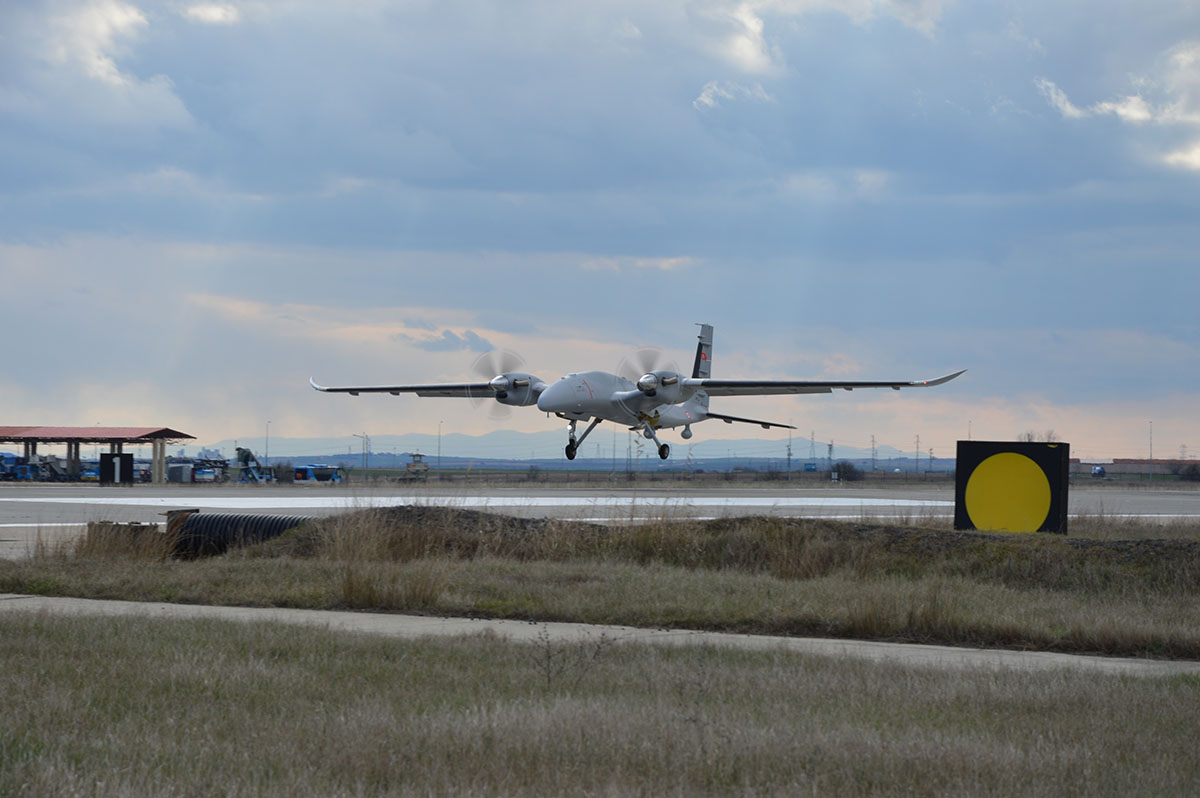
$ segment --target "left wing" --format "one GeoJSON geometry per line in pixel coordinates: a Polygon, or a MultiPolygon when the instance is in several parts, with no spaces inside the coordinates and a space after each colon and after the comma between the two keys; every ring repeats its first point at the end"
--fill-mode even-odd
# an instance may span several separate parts
{"type": "Polygon", "coordinates": [[[495,398],[496,394],[489,382],[423,385],[375,386],[323,386],[316,383],[314,379],[310,378],[310,386],[319,391],[348,393],[352,395],[363,393],[388,393],[394,395],[405,393],[414,393],[419,396],[430,397],[485,398],[495,398]]]}
{"type": "Polygon", "coordinates": [[[685,386],[701,389],[711,396],[743,396],[754,395],[830,393],[835,389],[853,390],[857,388],[890,388],[894,390],[912,387],[929,387],[944,384],[964,373],[965,369],[936,379],[916,381],[781,381],[729,380],[705,378],[685,378],[681,381],[685,386]]]}

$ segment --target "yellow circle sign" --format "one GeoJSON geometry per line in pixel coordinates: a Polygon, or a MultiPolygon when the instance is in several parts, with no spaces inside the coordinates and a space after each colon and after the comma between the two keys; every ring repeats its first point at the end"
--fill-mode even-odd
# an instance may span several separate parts
{"type": "Polygon", "coordinates": [[[1030,458],[1013,452],[1003,452],[988,457],[974,469],[969,478],[965,491],[965,504],[972,523],[977,529],[998,531],[1029,532],[1037,531],[1045,521],[1051,506],[1051,486],[1041,467],[1030,458]]]}

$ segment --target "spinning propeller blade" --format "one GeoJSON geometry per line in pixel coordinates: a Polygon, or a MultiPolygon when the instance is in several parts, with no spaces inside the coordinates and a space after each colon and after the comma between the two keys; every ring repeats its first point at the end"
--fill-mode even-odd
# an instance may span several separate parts
{"type": "Polygon", "coordinates": [[[656,347],[641,347],[623,358],[618,365],[616,374],[636,384],[643,375],[653,371],[663,370],[678,371],[677,365],[667,357],[663,349],[656,347]]]}
{"type": "MultiPolygon", "coordinates": [[[[485,352],[478,356],[472,364],[472,372],[477,376],[487,381],[505,373],[521,370],[525,367],[525,359],[517,353],[510,350],[498,349],[485,352]]],[[[480,407],[485,403],[489,404],[488,411],[489,417],[497,421],[507,419],[511,414],[511,407],[500,403],[486,396],[472,397],[472,402],[475,407],[480,407]]]]}

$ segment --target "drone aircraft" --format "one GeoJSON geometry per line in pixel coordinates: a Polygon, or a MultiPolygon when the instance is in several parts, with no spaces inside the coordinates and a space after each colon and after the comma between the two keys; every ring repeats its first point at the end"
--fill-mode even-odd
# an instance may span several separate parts
{"type": "Polygon", "coordinates": [[[796,429],[790,425],[726,415],[709,410],[710,396],[733,396],[831,393],[834,389],[879,388],[895,389],[941,385],[959,376],[965,369],[933,380],[913,381],[857,381],[727,380],[711,378],[713,326],[702,323],[691,376],[666,368],[654,368],[653,350],[643,349],[625,375],[598,371],[571,373],[549,384],[531,374],[503,369],[501,373],[485,382],[415,385],[323,387],[310,378],[310,383],[317,391],[346,393],[357,396],[362,393],[414,393],[419,396],[487,399],[509,406],[532,406],[569,422],[565,457],[573,461],[580,445],[601,421],[609,421],[636,431],[657,445],[659,457],[667,460],[671,447],[658,439],[657,430],[682,427],[681,438],[692,438],[691,425],[710,419],[772,427],[796,429]],[[576,437],[576,426],[579,421],[590,422],[582,435],[576,437]]]}

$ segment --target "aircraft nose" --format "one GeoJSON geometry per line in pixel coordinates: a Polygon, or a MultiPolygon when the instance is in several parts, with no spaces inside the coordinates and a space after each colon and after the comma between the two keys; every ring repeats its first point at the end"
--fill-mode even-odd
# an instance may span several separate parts
{"type": "Polygon", "coordinates": [[[560,380],[546,387],[539,396],[537,402],[538,409],[544,412],[560,412],[566,409],[568,404],[574,397],[574,392],[565,380],[560,380]]]}

